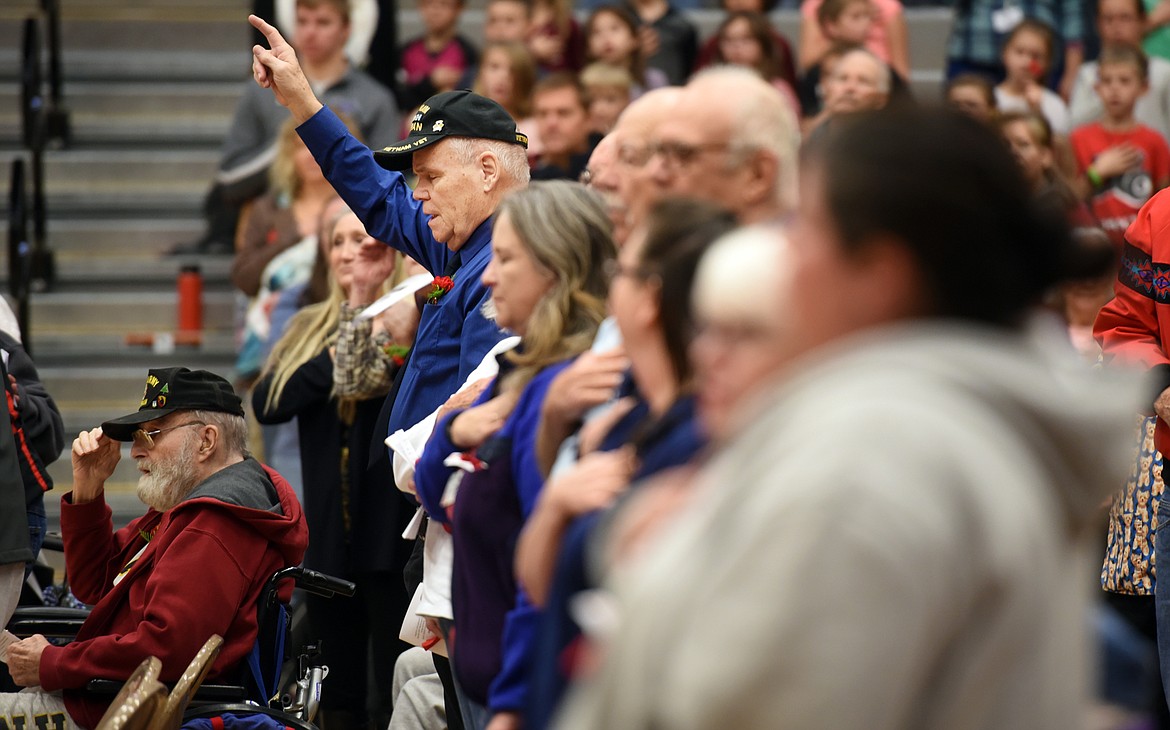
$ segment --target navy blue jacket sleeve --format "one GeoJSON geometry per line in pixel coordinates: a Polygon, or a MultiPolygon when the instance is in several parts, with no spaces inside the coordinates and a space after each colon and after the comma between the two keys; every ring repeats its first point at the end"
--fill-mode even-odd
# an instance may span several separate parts
{"type": "Polygon", "coordinates": [[[337,116],[325,106],[296,129],[320,166],[324,175],[364,224],[371,235],[408,255],[434,274],[443,273],[451,253],[445,245],[435,240],[427,224],[428,218],[401,174],[384,169],[374,160],[373,152],[351,135],[337,116]]]}

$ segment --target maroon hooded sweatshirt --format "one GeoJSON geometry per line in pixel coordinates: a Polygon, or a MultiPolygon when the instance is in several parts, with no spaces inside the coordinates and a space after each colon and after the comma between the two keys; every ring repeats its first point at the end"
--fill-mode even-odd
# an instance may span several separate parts
{"type": "Polygon", "coordinates": [[[175,682],[210,635],[219,633],[225,642],[207,680],[212,682],[236,669],[249,653],[257,636],[257,600],[264,583],[276,570],[300,563],[309,537],[301,507],[287,482],[275,471],[250,458],[220,470],[197,486],[185,501],[164,513],[152,509],[123,529],[113,532],[111,511],[102,497],[84,504],[72,505],[70,492],[62,498],[61,520],[67,568],[73,591],[79,599],[95,606],[72,644],[44,649],[40,666],[40,684],[45,691],[63,689],[66,707],[73,720],[84,727],[96,727],[109,702],[84,694],[83,687],[92,678],[126,679],[147,656],[156,656],[162,661],[161,680],[175,682]]]}

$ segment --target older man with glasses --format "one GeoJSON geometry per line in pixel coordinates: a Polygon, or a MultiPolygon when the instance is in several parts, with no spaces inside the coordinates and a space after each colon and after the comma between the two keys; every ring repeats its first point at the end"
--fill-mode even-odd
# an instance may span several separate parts
{"type": "Polygon", "coordinates": [[[742,223],[755,223],[779,217],[794,208],[796,197],[797,154],[800,138],[795,115],[779,92],[751,70],[732,67],[716,67],[697,74],[685,88],[672,114],[658,126],[647,167],[654,184],[668,195],[701,199],[720,204],[735,213],[742,223]]]}
{"type": "Polygon", "coordinates": [[[263,585],[276,570],[301,562],[309,535],[301,508],[285,479],[250,456],[242,403],[226,380],[210,372],[168,367],[149,371],[139,410],[79,434],[72,447],[73,490],[62,497],[61,520],[67,569],[74,594],[94,607],[72,644],[52,647],[40,634],[8,646],[7,661],[14,682],[42,690],[0,695],[0,727],[96,727],[106,705],[81,691],[94,677],[126,679],[148,655],[162,660],[161,680],[175,681],[211,634],[222,635],[225,644],[210,671],[211,680],[234,670],[249,654],[257,636],[256,603],[263,585]],[[144,516],[115,532],[103,493],[120,460],[122,442],[131,442],[130,454],[140,472],[137,495],[149,508],[144,516]],[[50,717],[50,726],[32,721],[50,717]]]}
{"type": "Polygon", "coordinates": [[[665,192],[651,176],[651,169],[648,164],[652,155],[652,147],[660,126],[673,114],[683,92],[681,87],[664,87],[647,92],[633,102],[623,111],[610,135],[616,139],[617,149],[616,168],[620,178],[616,192],[627,208],[627,217],[624,235],[644,219],[650,208],[664,196],[665,192]]]}

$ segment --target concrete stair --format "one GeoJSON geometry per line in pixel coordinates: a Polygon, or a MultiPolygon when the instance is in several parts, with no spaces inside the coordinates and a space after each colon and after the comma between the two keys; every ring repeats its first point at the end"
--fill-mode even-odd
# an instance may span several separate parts
{"type": "MultiPolygon", "coordinates": [[[[141,395],[146,368],[174,365],[211,369],[230,377],[234,358],[233,324],[236,299],[227,278],[231,260],[226,257],[172,257],[165,254],[174,244],[196,238],[202,231],[201,204],[218,161],[218,150],[243,84],[249,79],[247,0],[63,0],[61,32],[65,106],[70,110],[73,143],[66,149],[50,149],[45,156],[48,244],[55,253],[59,278],[55,290],[32,296],[30,345],[44,381],[61,408],[69,435],[132,409],[141,395]],[[127,340],[175,330],[177,314],[175,280],[181,264],[199,263],[204,277],[204,336],[201,344],[160,351],[127,340]]],[[[0,5],[0,167],[6,179],[10,161],[24,155],[19,146],[19,52],[23,19],[38,6],[29,0],[9,0],[0,5]]],[[[127,447],[107,490],[119,522],[140,514],[143,508],[133,494],[137,473],[127,447]]],[[[59,494],[71,488],[69,453],[50,467],[59,494]]]]}

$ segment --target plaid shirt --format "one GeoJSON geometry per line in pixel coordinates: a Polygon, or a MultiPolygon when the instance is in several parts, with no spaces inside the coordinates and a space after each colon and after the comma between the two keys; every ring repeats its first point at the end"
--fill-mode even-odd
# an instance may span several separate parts
{"type": "Polygon", "coordinates": [[[1006,35],[995,32],[992,21],[992,13],[1013,4],[1022,11],[1022,17],[1040,21],[1051,27],[1057,36],[1057,53],[1061,52],[1062,44],[1079,44],[1083,42],[1085,31],[1081,0],[958,0],[954,22],[947,46],[947,60],[996,65],[1000,62],[1001,46],[1006,35]]]}
{"type": "Polygon", "coordinates": [[[356,316],[363,309],[352,307],[344,301],[341,305],[341,314],[334,358],[334,389],[336,397],[362,400],[387,394],[392,384],[395,367],[382,348],[391,341],[383,332],[376,337],[372,336],[373,319],[356,320],[356,316]]]}

